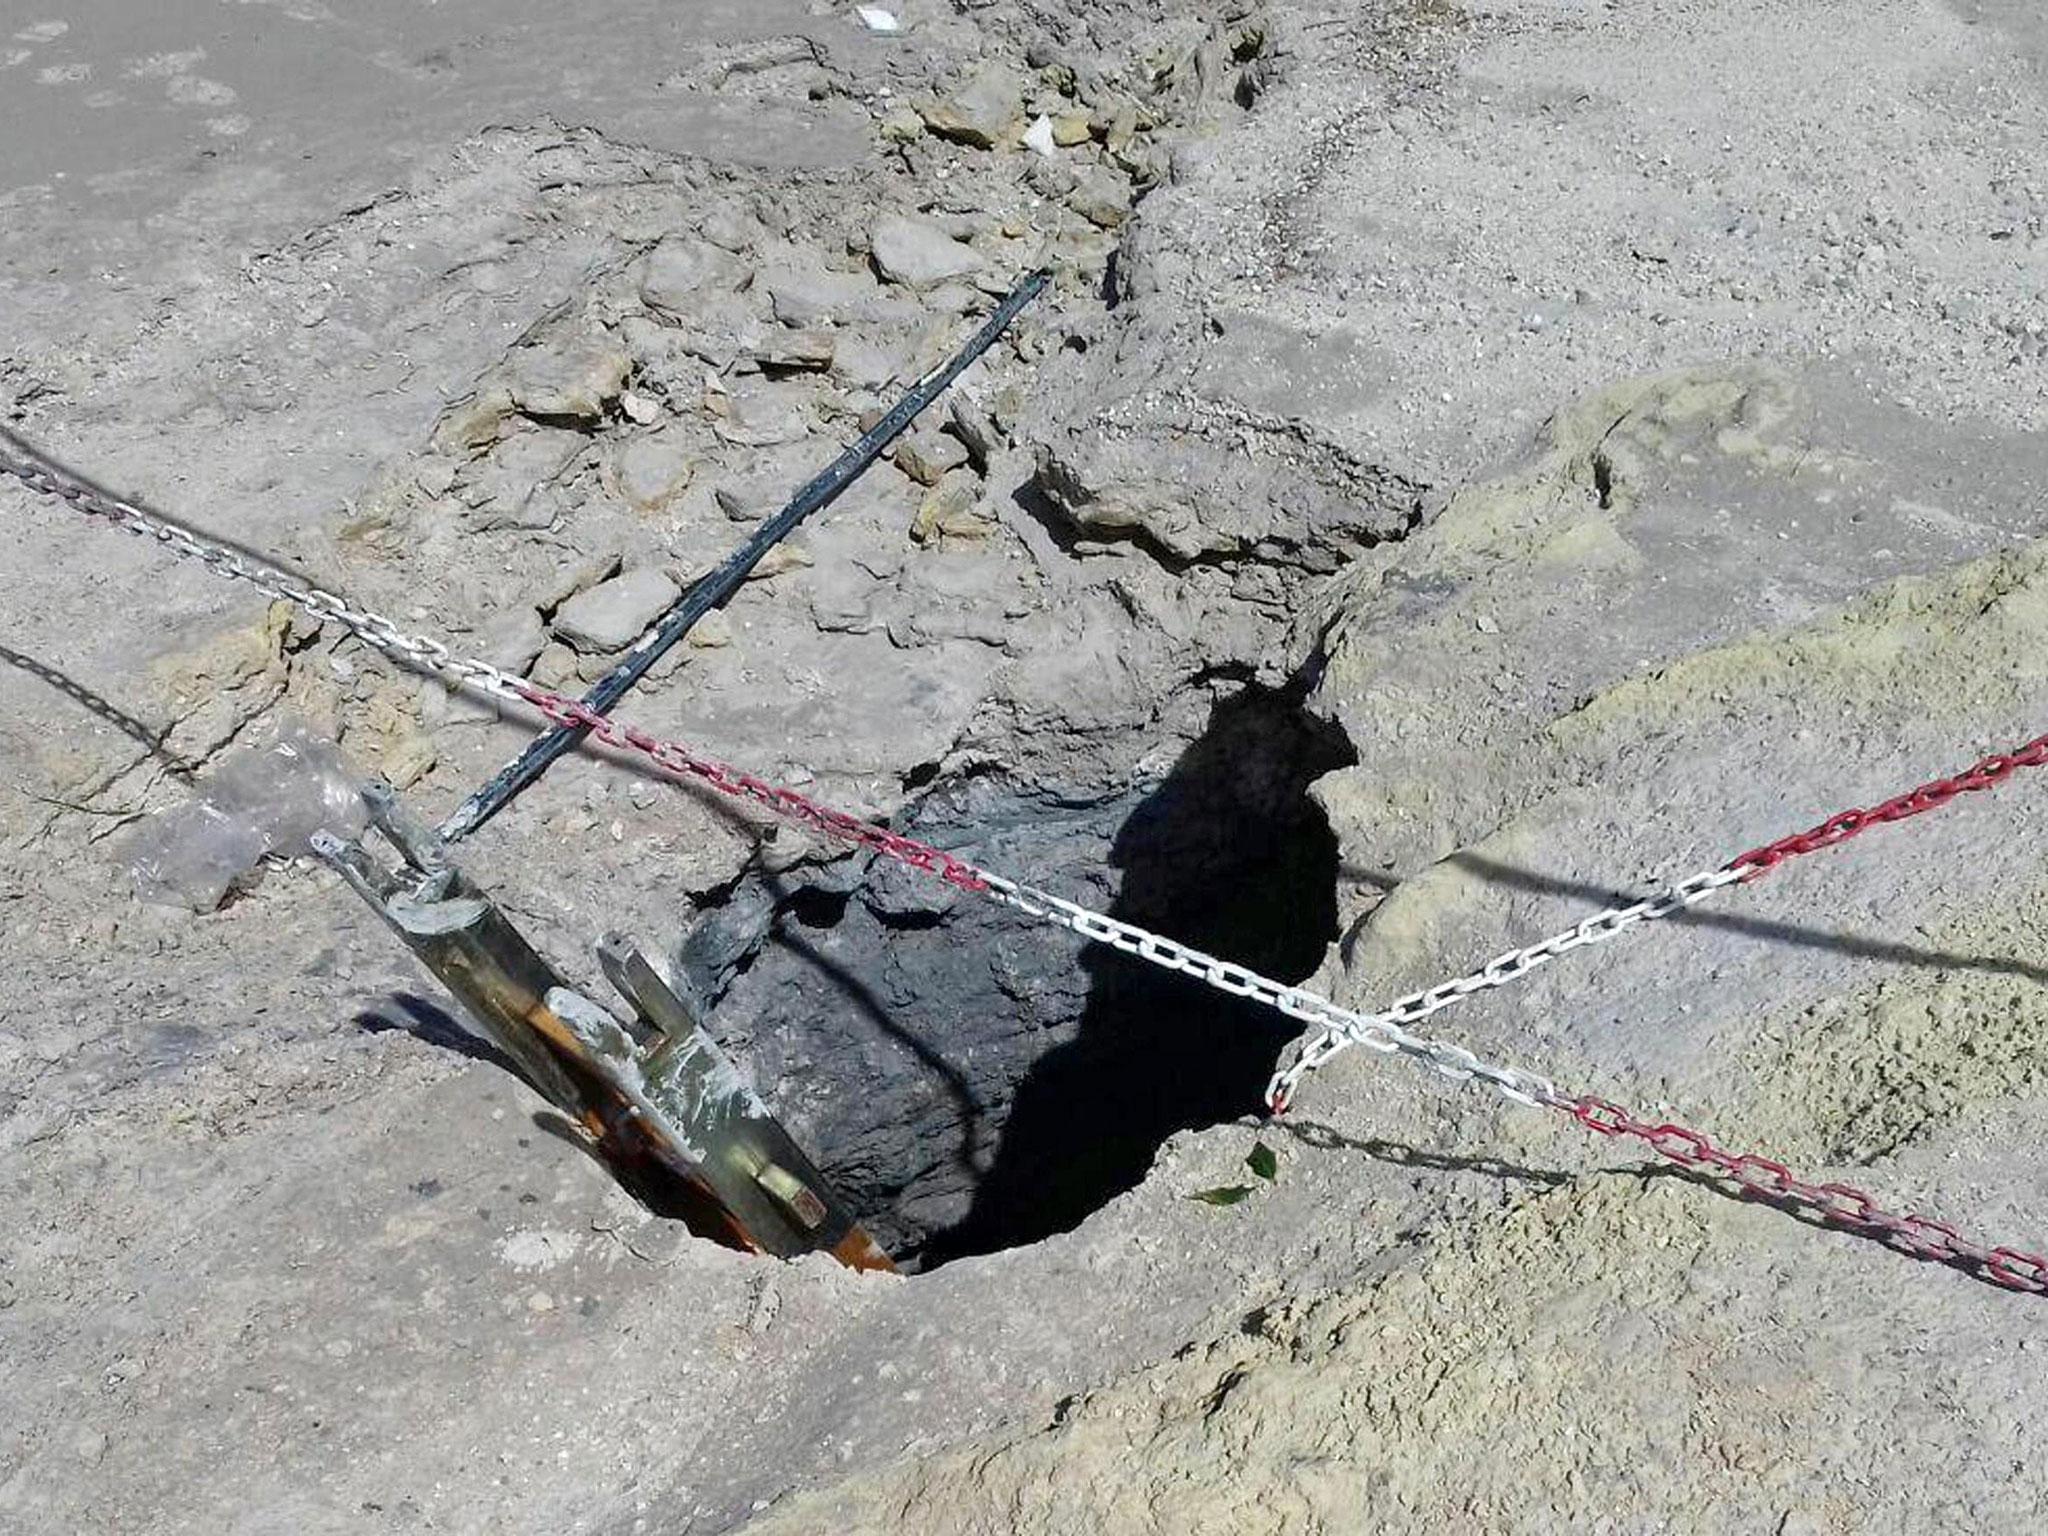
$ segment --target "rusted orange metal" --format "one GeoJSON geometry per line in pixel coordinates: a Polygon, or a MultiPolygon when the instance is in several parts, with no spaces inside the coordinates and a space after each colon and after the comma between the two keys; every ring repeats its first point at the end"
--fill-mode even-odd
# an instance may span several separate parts
{"type": "Polygon", "coordinates": [[[363,841],[318,834],[313,849],[371,905],[458,999],[529,1084],[584,1131],[624,1184],[652,1208],[683,1220],[698,1234],[732,1246],[787,1257],[823,1250],[853,1268],[892,1271],[896,1267],[834,1193],[822,1173],[787,1133],[691,1010],[635,947],[612,935],[599,948],[600,965],[632,1010],[627,1020],[570,986],[476,887],[448,862],[438,838],[405,816],[388,787],[374,783],[363,790],[372,825],[399,857],[395,868],[375,861],[363,841]]]}

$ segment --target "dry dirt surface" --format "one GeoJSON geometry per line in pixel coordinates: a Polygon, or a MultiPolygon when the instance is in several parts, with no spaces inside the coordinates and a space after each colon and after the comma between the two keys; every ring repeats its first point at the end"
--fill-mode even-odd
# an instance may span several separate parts
{"type": "MultiPolygon", "coordinates": [[[[2048,727],[2048,23],[2023,0],[898,1],[883,31],[837,0],[239,0],[49,0],[0,22],[0,427],[78,470],[543,685],[574,692],[1036,266],[1054,285],[901,447],[771,560],[619,713],[1009,874],[1365,1009],[2048,727]]],[[[612,928],[642,937],[907,1272],[887,1277],[727,1252],[640,1208],[473,1036],[367,909],[292,847],[182,906],[136,883],[135,850],[252,753],[307,731],[441,816],[535,727],[0,476],[11,557],[0,621],[0,913],[16,983],[0,1039],[0,1530],[31,1532],[1137,1533],[2014,1531],[2038,1521],[2048,1302],[1730,1191],[1566,1118],[1358,1049],[1308,1075],[1287,1118],[1258,1113],[1293,1021],[594,755],[565,761],[459,856],[561,968],[600,994],[591,944],[612,928]]],[[[2027,773],[1451,1006],[1420,1029],[2025,1251],[2048,1246],[2048,887],[2030,831],[2048,786],[2027,773]]]]}

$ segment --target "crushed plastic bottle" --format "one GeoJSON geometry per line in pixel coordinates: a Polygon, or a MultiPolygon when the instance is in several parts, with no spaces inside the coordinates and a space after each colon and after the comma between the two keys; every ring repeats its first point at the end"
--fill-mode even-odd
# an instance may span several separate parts
{"type": "Polygon", "coordinates": [[[305,852],[312,833],[323,828],[354,837],[367,824],[356,781],[338,747],[297,722],[286,722],[268,746],[239,748],[229,753],[199,782],[195,799],[153,814],[124,838],[117,850],[143,900],[205,913],[217,910],[268,855],[290,857],[305,852]]]}

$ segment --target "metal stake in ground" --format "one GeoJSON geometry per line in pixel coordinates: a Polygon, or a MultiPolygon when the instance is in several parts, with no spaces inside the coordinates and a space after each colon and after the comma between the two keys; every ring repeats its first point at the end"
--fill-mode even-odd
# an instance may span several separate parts
{"type": "MultiPolygon", "coordinates": [[[[707,614],[727,601],[765,554],[813,513],[826,506],[872,464],[951,383],[1001,336],[1014,319],[1049,284],[1051,273],[1042,269],[1027,276],[1009,293],[967,343],[946,364],[920,381],[879,421],[810,482],[723,563],[699,581],[633,646],[621,663],[596,684],[581,702],[594,713],[603,714],[707,614]]],[[[478,829],[587,736],[588,726],[558,726],[530,743],[517,757],[481,786],[438,829],[442,840],[452,843],[478,829]]]]}

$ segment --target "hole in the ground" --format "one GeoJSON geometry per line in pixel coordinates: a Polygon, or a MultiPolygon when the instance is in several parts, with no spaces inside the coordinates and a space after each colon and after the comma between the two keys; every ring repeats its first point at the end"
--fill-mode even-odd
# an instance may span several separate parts
{"type": "MultiPolygon", "coordinates": [[[[899,1257],[922,1267],[1026,1243],[1067,1229],[1141,1180],[1168,1135],[1252,1112],[1290,1026],[1267,1010],[976,900],[955,900],[903,871],[881,868],[857,889],[846,883],[759,893],[710,918],[681,949],[678,967],[719,1002],[715,1027],[876,1236],[899,1257]],[[734,942],[734,924],[752,924],[753,943],[734,942]]],[[[912,831],[945,845],[973,842],[990,865],[1027,876],[1094,870],[1100,883],[1072,894],[1121,917],[1291,982],[1312,973],[1335,934],[1336,843],[1305,790],[1316,777],[1352,761],[1348,746],[1299,710],[1299,692],[1251,686],[1215,705],[1207,729],[1157,787],[1136,796],[1082,801],[1028,792],[987,774],[935,789],[912,831]]]]}

